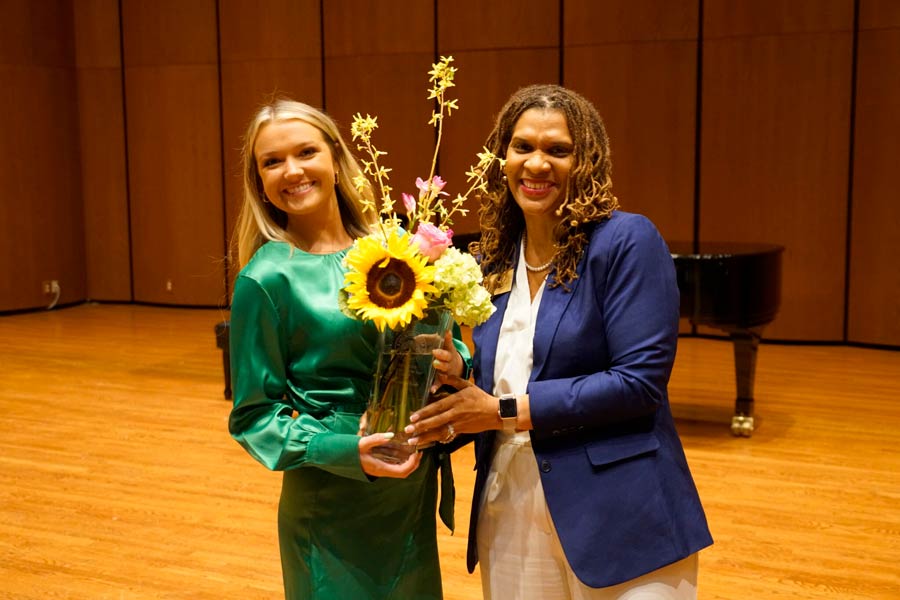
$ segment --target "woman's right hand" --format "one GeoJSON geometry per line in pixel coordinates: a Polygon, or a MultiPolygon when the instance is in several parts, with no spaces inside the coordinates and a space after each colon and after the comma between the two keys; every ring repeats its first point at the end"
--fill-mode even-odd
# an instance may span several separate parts
{"type": "Polygon", "coordinates": [[[411,415],[410,424],[405,427],[405,433],[410,436],[408,443],[418,445],[425,445],[432,442],[450,443],[457,433],[478,433],[493,429],[501,429],[502,423],[498,414],[498,399],[477,387],[472,382],[450,375],[441,375],[439,381],[459,391],[428,404],[411,415]]]}
{"type": "Polygon", "coordinates": [[[394,433],[378,433],[361,437],[359,441],[359,450],[361,467],[367,475],[374,477],[406,478],[418,468],[421,458],[421,452],[413,452],[405,462],[398,464],[387,463],[372,454],[373,449],[386,443],[392,439],[394,433]]]}
{"type": "Polygon", "coordinates": [[[465,364],[463,359],[453,342],[452,331],[448,330],[445,335],[442,347],[432,350],[433,359],[433,363],[436,373],[435,381],[430,391],[433,395],[440,387],[439,377],[450,375],[461,377],[465,368],[465,364]]]}

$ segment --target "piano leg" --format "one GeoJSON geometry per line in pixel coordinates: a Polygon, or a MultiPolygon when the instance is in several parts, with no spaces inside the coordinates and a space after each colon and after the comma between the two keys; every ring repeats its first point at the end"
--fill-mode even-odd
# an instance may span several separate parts
{"type": "Polygon", "coordinates": [[[227,400],[232,398],[230,364],[230,321],[223,321],[215,325],[216,344],[222,351],[224,379],[224,396],[227,400]]]}
{"type": "Polygon", "coordinates": [[[737,395],[735,405],[735,412],[732,419],[731,430],[734,436],[750,437],[754,430],[754,384],[757,350],[761,335],[762,327],[734,330],[729,332],[733,343],[735,366],[737,395]]]}

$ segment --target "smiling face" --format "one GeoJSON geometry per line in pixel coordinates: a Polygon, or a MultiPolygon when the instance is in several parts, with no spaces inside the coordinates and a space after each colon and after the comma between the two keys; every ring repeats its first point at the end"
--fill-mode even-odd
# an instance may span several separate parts
{"type": "Polygon", "coordinates": [[[574,163],[574,147],[565,115],[561,110],[533,108],[523,112],[516,123],[507,149],[505,171],[510,191],[526,217],[544,217],[556,221],[554,212],[565,199],[570,173],[574,163]]]}
{"type": "Polygon", "coordinates": [[[335,184],[336,165],[330,145],[317,127],[298,119],[269,122],[261,128],[255,141],[253,154],[266,198],[276,207],[288,215],[288,229],[301,216],[305,223],[339,217],[335,184]]]}

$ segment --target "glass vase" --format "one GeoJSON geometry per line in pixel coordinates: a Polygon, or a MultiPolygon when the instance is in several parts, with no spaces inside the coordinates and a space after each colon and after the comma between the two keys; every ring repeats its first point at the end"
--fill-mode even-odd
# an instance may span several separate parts
{"type": "Polygon", "coordinates": [[[393,432],[394,438],[373,450],[373,454],[385,462],[398,464],[404,462],[417,448],[406,443],[410,436],[403,431],[409,423],[409,416],[428,402],[435,377],[432,350],[442,346],[445,335],[452,323],[450,311],[442,309],[433,309],[426,312],[423,319],[414,318],[407,326],[393,330],[385,328],[379,335],[374,383],[366,414],[366,434],[393,432]]]}

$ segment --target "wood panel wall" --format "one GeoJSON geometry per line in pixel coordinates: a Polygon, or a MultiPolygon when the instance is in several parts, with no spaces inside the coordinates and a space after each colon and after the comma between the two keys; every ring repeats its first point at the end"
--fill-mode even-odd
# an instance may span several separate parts
{"type": "MultiPolygon", "coordinates": [[[[355,114],[377,116],[378,129],[373,133],[372,144],[388,154],[379,158],[379,163],[391,169],[388,184],[393,188],[392,197],[399,201],[401,192],[416,193],[415,178],[428,176],[435,133],[428,123],[434,107],[433,101],[427,99],[428,72],[434,60],[434,6],[432,2],[402,2],[374,3],[367,0],[344,0],[338,3],[326,2],[323,6],[325,107],[338,124],[348,146],[356,152],[357,143],[352,141],[350,125],[355,114]]],[[[359,151],[359,157],[368,160],[368,156],[359,151]]]]}
{"type": "Polygon", "coordinates": [[[118,0],[84,0],[79,2],[74,14],[75,54],[77,70],[77,103],[80,129],[81,193],[84,209],[86,292],[87,298],[111,301],[132,301],[131,243],[128,196],[123,88],[120,35],[121,23],[118,0]]]}
{"type": "Polygon", "coordinates": [[[847,341],[897,345],[900,338],[900,194],[897,190],[897,175],[900,171],[900,42],[900,2],[889,0],[861,0],[859,13],[853,177],[852,228],[850,255],[850,290],[847,317],[847,341]]]}
{"type": "MultiPolygon", "coordinates": [[[[438,55],[456,58],[459,110],[446,121],[440,171],[452,192],[464,190],[465,175],[507,97],[520,86],[538,82],[563,83],[596,103],[612,139],[615,191],[626,210],[647,214],[670,241],[692,239],[696,227],[700,241],[769,241],[785,245],[782,312],[764,334],[769,339],[850,342],[900,346],[900,278],[896,265],[900,211],[891,178],[898,168],[900,9],[894,0],[562,0],[428,1],[216,0],[51,0],[39,3],[11,0],[0,4],[0,170],[4,191],[0,208],[0,311],[38,308],[50,301],[41,290],[43,280],[59,279],[64,303],[88,299],[198,306],[227,305],[226,254],[240,200],[240,138],[254,109],[270,97],[281,94],[327,109],[346,135],[354,112],[379,116],[376,144],[388,153],[395,193],[413,190],[414,178],[427,176],[435,134],[430,128],[427,71],[438,55]]],[[[454,225],[458,233],[477,230],[475,210],[454,225]]]]}
{"type": "Polygon", "coordinates": [[[781,311],[765,335],[781,339],[839,341],[843,335],[848,192],[853,23],[853,2],[846,0],[705,0],[704,6],[699,240],[704,241],[770,242],[784,245],[781,311]]]}
{"type": "Polygon", "coordinates": [[[54,296],[43,293],[43,281],[57,280],[61,290],[59,302],[63,304],[80,301],[85,297],[85,258],[79,158],[79,119],[75,99],[77,92],[74,58],[73,21],[71,6],[67,0],[32,2],[28,0],[8,0],[0,3],[0,191],[0,311],[49,306],[54,296]]]}
{"type": "Polygon", "coordinates": [[[146,303],[217,306],[226,302],[224,258],[225,242],[219,78],[217,4],[215,0],[163,0],[151,3],[134,0],[122,0],[122,20],[131,219],[134,300],[146,303]]]}
{"type": "MultiPolygon", "coordinates": [[[[321,54],[321,0],[272,0],[266,3],[266,10],[261,10],[258,3],[245,0],[219,0],[220,61],[222,86],[222,124],[225,168],[226,234],[229,246],[242,199],[241,151],[245,130],[252,116],[260,106],[278,97],[286,97],[318,107],[323,105],[321,54]]],[[[238,271],[236,263],[228,262],[231,281],[238,271]]]]}
{"type": "Polygon", "coordinates": [[[565,4],[564,85],[582,93],[596,106],[605,122],[612,146],[614,192],[624,210],[648,215],[667,240],[693,240],[695,176],[695,147],[697,88],[697,39],[700,7],[695,0],[618,0],[600,3],[589,0],[567,0],[565,4]]]}
{"type": "MultiPolygon", "coordinates": [[[[484,3],[477,0],[438,0],[437,54],[443,56],[452,55],[459,70],[456,91],[460,108],[447,122],[445,128],[446,143],[442,151],[441,170],[452,193],[465,190],[465,173],[477,160],[476,153],[481,150],[498,114],[509,96],[520,87],[535,83],[560,83],[560,21],[561,4],[527,0],[484,3]]],[[[459,232],[474,232],[478,230],[477,204],[472,197],[468,215],[457,220],[454,229],[459,232]]]]}

